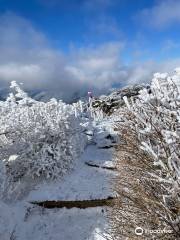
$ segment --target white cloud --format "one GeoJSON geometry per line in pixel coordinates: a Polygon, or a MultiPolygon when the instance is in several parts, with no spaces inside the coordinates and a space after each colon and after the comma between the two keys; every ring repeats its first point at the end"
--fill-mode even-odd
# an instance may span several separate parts
{"type": "Polygon", "coordinates": [[[175,23],[180,23],[180,1],[178,0],[158,0],[155,5],[151,8],[145,9],[141,11],[137,17],[141,20],[143,20],[142,22],[151,26],[152,27],[159,29],[166,28],[175,23]]]}
{"type": "Polygon", "coordinates": [[[90,87],[98,91],[106,89],[110,87],[112,83],[118,81],[121,71],[119,64],[119,56],[123,47],[121,43],[115,42],[104,44],[98,47],[93,46],[79,49],[72,49],[69,55],[65,56],[58,50],[50,47],[46,38],[43,34],[33,28],[30,22],[11,13],[7,13],[0,17],[0,76],[1,86],[6,83],[6,84],[13,80],[24,83],[24,86],[29,89],[44,89],[59,95],[66,99],[72,96],[75,92],[82,91],[83,93],[90,87]]]}
{"type": "Polygon", "coordinates": [[[65,56],[61,51],[50,47],[46,37],[32,26],[30,22],[11,13],[7,13],[0,17],[0,87],[8,86],[10,81],[15,80],[24,84],[25,88],[32,90],[45,90],[52,94],[52,95],[61,97],[65,100],[68,100],[72,98],[74,94],[83,95],[89,88],[96,93],[100,93],[109,89],[115,84],[122,84],[120,85],[130,84],[147,81],[151,79],[152,73],[155,71],[164,71],[171,70],[175,67],[180,66],[180,60],[170,60],[166,62],[157,64],[154,62],[138,63],[127,66],[123,63],[121,57],[124,43],[120,42],[111,42],[105,43],[99,46],[90,46],[78,49],[76,48],[71,49],[69,54],[65,56]]]}
{"type": "Polygon", "coordinates": [[[121,68],[120,59],[120,54],[124,44],[117,42],[112,42],[110,43],[104,44],[99,47],[83,48],[77,51],[73,55],[71,64],[67,66],[67,69],[71,74],[82,82],[84,81],[88,83],[89,86],[96,88],[100,90],[110,88],[112,84],[120,81],[121,74],[125,74],[124,73],[121,68]]]}
{"type": "Polygon", "coordinates": [[[151,80],[155,72],[171,72],[180,65],[180,58],[176,59],[170,59],[165,61],[159,62],[158,63],[154,61],[147,61],[143,63],[136,63],[128,67],[128,71],[127,69],[128,75],[125,82],[128,86],[128,84],[145,83],[151,80]]]}
{"type": "MultiPolygon", "coordinates": [[[[58,50],[58,51],[50,47],[46,38],[43,34],[38,31],[34,29],[30,22],[11,13],[6,13],[0,17],[0,78],[1,86],[6,84],[13,80],[15,80],[19,82],[23,82],[25,87],[29,89],[47,89],[52,92],[56,90],[56,88],[60,96],[66,95],[67,89],[67,82],[73,84],[73,79],[71,79],[65,69],[66,63],[66,59],[64,55],[58,50]]],[[[74,90],[71,88],[69,91],[71,95],[74,90]]]]}

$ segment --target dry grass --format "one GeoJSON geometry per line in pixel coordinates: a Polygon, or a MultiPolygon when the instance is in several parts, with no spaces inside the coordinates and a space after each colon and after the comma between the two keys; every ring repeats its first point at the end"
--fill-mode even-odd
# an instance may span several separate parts
{"type": "Polygon", "coordinates": [[[168,183],[159,182],[151,177],[150,174],[158,174],[159,169],[153,165],[153,159],[140,148],[140,144],[138,140],[136,132],[127,126],[119,126],[119,132],[124,143],[116,147],[116,159],[118,174],[113,180],[113,187],[120,198],[114,200],[113,208],[109,212],[109,217],[111,228],[110,230],[112,239],[116,240],[121,239],[154,239],[162,239],[166,240],[171,239],[178,239],[180,238],[178,230],[173,227],[171,223],[179,213],[180,209],[176,202],[171,200],[169,204],[169,208],[165,207],[163,203],[163,195],[166,195],[166,190],[168,187],[168,183]],[[141,236],[136,235],[135,232],[136,227],[141,227],[144,231],[141,236]],[[148,232],[151,230],[159,230],[163,232],[157,233],[148,232]],[[173,233],[164,232],[162,230],[164,229],[173,233]]]}

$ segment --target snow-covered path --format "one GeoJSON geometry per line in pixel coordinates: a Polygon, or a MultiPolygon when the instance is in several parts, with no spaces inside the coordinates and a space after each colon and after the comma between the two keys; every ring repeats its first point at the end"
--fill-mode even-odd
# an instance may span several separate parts
{"type": "MultiPolygon", "coordinates": [[[[16,204],[12,205],[12,210],[8,205],[8,211],[11,211],[11,223],[8,218],[6,223],[5,217],[3,223],[0,222],[4,227],[3,234],[0,229],[0,239],[9,240],[10,238],[10,234],[18,240],[30,240],[34,239],[39,240],[100,240],[106,239],[102,236],[107,228],[106,215],[106,207],[101,207],[82,209],[73,208],[71,209],[44,209],[37,206],[33,206],[28,202],[39,200],[77,200],[98,199],[105,198],[112,195],[109,182],[113,173],[113,171],[100,168],[91,167],[86,164],[87,161],[99,165],[104,165],[111,164],[113,151],[112,148],[106,149],[98,148],[98,145],[91,144],[87,146],[83,154],[76,162],[73,169],[62,178],[54,182],[45,182],[38,185],[32,190],[26,198],[16,204]]],[[[2,206],[1,213],[4,211],[4,216],[6,216],[7,210],[7,206],[2,206]]]]}
{"type": "MultiPolygon", "coordinates": [[[[47,185],[47,183],[39,186],[29,194],[27,201],[42,200],[75,200],[94,199],[105,198],[112,195],[110,188],[109,181],[113,171],[86,166],[85,162],[90,161],[99,165],[112,160],[112,148],[108,149],[100,149],[93,145],[88,145],[85,151],[76,163],[74,169],[59,182],[58,181],[47,185]]],[[[37,238],[37,234],[31,235],[32,238],[48,240],[50,239],[55,240],[93,240],[97,239],[99,240],[104,239],[102,236],[106,227],[106,209],[101,207],[96,208],[82,209],[60,209],[52,210],[46,209],[42,215],[35,212],[28,222],[29,222],[30,226],[43,225],[39,234],[39,238],[37,238]]]]}
{"type": "Polygon", "coordinates": [[[89,145],[87,147],[82,155],[76,163],[73,170],[70,173],[66,174],[64,178],[59,181],[47,184],[47,182],[36,187],[36,189],[31,192],[28,197],[28,201],[43,200],[77,200],[94,199],[105,198],[112,195],[109,184],[109,180],[112,175],[112,171],[104,169],[91,167],[86,165],[85,162],[89,162],[94,163],[99,165],[103,165],[104,163],[111,162],[112,158],[112,148],[106,149],[101,149],[94,145],[89,145]]]}

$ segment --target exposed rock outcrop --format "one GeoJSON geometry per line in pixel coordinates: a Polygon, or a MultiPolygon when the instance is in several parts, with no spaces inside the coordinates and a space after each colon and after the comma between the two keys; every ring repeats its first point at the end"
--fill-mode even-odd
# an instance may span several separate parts
{"type": "Polygon", "coordinates": [[[94,98],[92,103],[92,107],[101,109],[104,113],[110,115],[120,107],[123,107],[125,103],[124,102],[123,97],[126,96],[128,97],[126,98],[132,98],[130,97],[136,98],[140,90],[144,88],[144,87],[148,88],[150,86],[146,85],[132,85],[134,86],[129,86],[115,91],[111,93],[111,94],[107,96],[103,95],[98,98],[94,98]]]}

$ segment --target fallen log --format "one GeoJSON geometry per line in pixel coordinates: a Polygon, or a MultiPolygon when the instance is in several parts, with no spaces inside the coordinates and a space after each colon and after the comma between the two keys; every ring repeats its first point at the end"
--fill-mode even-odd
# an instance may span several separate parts
{"type": "Polygon", "coordinates": [[[66,201],[34,201],[29,203],[33,204],[46,208],[68,208],[66,209],[74,208],[78,208],[82,209],[96,207],[110,206],[113,204],[113,200],[117,198],[113,197],[109,197],[105,199],[98,199],[88,200],[84,200],[66,201]]]}
{"type": "Polygon", "coordinates": [[[115,167],[105,166],[101,165],[103,166],[89,162],[85,162],[85,164],[91,167],[101,168],[109,170],[117,170],[117,168],[115,167]]]}

